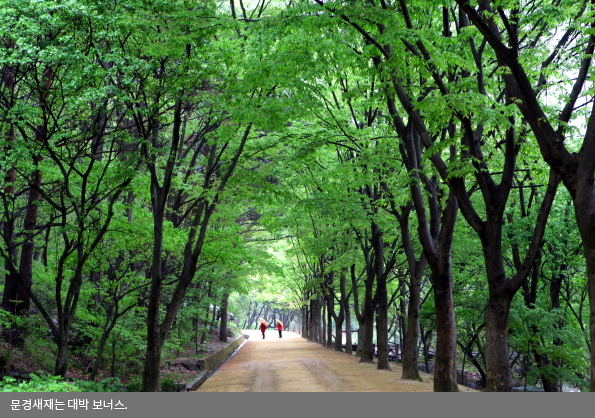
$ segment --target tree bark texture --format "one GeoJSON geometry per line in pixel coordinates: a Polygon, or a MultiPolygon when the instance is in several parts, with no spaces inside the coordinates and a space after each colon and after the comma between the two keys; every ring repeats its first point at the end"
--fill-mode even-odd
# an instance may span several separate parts
{"type": "Polygon", "coordinates": [[[409,294],[409,298],[407,318],[407,332],[405,336],[402,352],[402,379],[422,380],[419,374],[418,367],[418,359],[419,355],[418,348],[420,333],[420,305],[421,281],[424,271],[426,262],[423,256],[421,260],[417,262],[414,270],[410,272],[409,294]]]}
{"type": "Polygon", "coordinates": [[[377,306],[377,348],[378,356],[377,369],[382,370],[390,370],[388,351],[388,303],[387,280],[385,269],[384,252],[384,243],[382,237],[382,231],[376,223],[372,222],[371,228],[372,236],[372,244],[374,251],[374,274],[376,278],[377,306]]]}
{"type": "MultiPolygon", "coordinates": [[[[418,369],[418,347],[420,335],[420,312],[421,290],[422,278],[427,264],[427,260],[423,252],[417,260],[413,245],[409,228],[409,222],[411,210],[413,207],[413,201],[402,207],[400,213],[394,205],[392,211],[399,221],[401,237],[407,258],[410,279],[408,287],[409,291],[407,314],[407,323],[402,332],[404,334],[402,346],[402,379],[408,379],[422,381],[418,369]]],[[[404,316],[405,310],[401,306],[401,317],[404,316]]],[[[406,285],[404,280],[399,284],[404,287],[406,285]]],[[[404,293],[404,289],[400,290],[404,293]]]]}
{"type": "Polygon", "coordinates": [[[226,290],[222,298],[221,305],[221,313],[219,333],[219,340],[226,343],[228,339],[227,335],[228,331],[228,304],[229,294],[226,290]]]}
{"type": "Polygon", "coordinates": [[[364,302],[362,312],[362,321],[360,322],[361,338],[361,353],[360,362],[365,362],[369,363],[373,362],[372,345],[373,347],[374,313],[373,288],[374,280],[374,276],[372,272],[369,272],[365,282],[365,289],[364,302]]]}

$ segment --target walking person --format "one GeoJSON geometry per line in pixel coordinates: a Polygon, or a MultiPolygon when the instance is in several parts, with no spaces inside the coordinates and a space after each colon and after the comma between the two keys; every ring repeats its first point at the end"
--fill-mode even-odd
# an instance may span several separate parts
{"type": "Polygon", "coordinates": [[[279,338],[282,338],[283,323],[279,320],[275,320],[277,321],[277,326],[279,334],[279,338]]]}
{"type": "Polygon", "coordinates": [[[261,318],[260,330],[261,330],[262,335],[262,339],[265,339],[265,332],[268,325],[265,320],[261,318]]]}

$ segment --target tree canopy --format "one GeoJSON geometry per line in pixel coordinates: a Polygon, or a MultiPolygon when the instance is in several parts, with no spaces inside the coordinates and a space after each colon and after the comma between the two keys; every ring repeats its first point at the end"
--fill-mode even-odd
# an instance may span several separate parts
{"type": "Polygon", "coordinates": [[[162,360],[173,352],[201,345],[211,333],[222,341],[265,320],[281,319],[287,329],[323,345],[390,369],[392,360],[403,362],[403,378],[418,379],[420,367],[434,374],[434,391],[456,391],[467,370],[476,373],[478,386],[490,391],[510,391],[523,384],[555,392],[572,385],[595,391],[595,185],[595,126],[591,59],[595,45],[595,7],[590,1],[307,1],[282,2],[186,0],[58,1],[0,0],[0,168],[4,174],[1,195],[0,257],[3,265],[0,326],[4,343],[29,351],[49,340],[48,372],[67,378],[74,362],[84,362],[90,381],[105,375],[140,377],[143,391],[158,391],[162,360]],[[117,369],[124,358],[134,358],[135,367],[117,369]]]}

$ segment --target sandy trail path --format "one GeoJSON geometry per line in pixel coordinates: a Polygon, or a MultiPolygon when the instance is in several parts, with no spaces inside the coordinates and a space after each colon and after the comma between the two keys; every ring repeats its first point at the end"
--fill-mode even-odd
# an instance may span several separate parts
{"type": "MultiPolygon", "coordinates": [[[[400,365],[391,363],[392,371],[376,370],[376,364],[359,363],[356,357],[324,348],[318,344],[307,341],[297,334],[290,332],[283,332],[283,338],[279,338],[277,331],[266,331],[266,339],[262,339],[260,332],[255,330],[246,330],[242,333],[251,335],[244,346],[196,391],[201,392],[433,392],[433,379],[431,375],[419,372],[425,382],[400,379],[401,373],[400,365]]],[[[476,392],[469,388],[460,385],[460,391],[476,392]]]]}

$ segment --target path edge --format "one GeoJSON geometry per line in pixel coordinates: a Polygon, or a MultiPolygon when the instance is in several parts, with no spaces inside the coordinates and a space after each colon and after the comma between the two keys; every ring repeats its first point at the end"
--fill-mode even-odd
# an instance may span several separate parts
{"type": "Polygon", "coordinates": [[[206,381],[213,371],[214,371],[230,358],[249,337],[248,335],[241,335],[235,339],[222,349],[198,361],[197,364],[201,371],[196,378],[186,385],[185,390],[187,392],[195,391],[206,381]]]}

